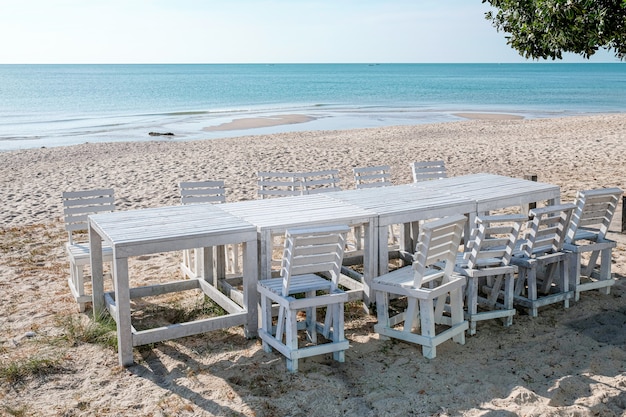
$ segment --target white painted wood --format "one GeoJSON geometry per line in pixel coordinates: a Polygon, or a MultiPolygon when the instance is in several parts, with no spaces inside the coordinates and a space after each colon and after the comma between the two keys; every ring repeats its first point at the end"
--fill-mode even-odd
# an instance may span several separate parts
{"type": "Polygon", "coordinates": [[[444,160],[436,160],[434,161],[419,161],[411,163],[410,165],[414,182],[417,182],[447,178],[447,172],[444,160]]]}
{"type": "Polygon", "coordinates": [[[300,180],[302,187],[302,193],[305,195],[337,191],[341,191],[339,184],[339,170],[325,170],[323,171],[302,172],[297,174],[297,176],[300,180]]]}
{"type": "Polygon", "coordinates": [[[465,304],[469,326],[470,336],[475,334],[478,321],[504,317],[504,325],[509,327],[512,323],[512,319],[516,312],[514,308],[513,292],[515,275],[518,267],[509,264],[522,226],[527,220],[527,216],[521,215],[499,215],[497,216],[477,216],[467,245],[469,250],[463,254],[457,255],[455,271],[466,277],[468,281],[465,293],[465,304]]]}
{"type": "Polygon", "coordinates": [[[511,259],[511,264],[518,266],[518,277],[515,287],[514,303],[528,308],[530,315],[534,317],[538,315],[538,308],[552,303],[563,302],[565,308],[569,308],[569,300],[574,294],[569,288],[569,278],[568,271],[570,266],[571,255],[562,249],[572,213],[575,207],[572,203],[533,209],[529,213],[530,218],[523,239],[511,259]]]}
{"type": "MultiPolygon", "coordinates": [[[[217,280],[217,271],[221,269],[219,263],[223,261],[226,262],[226,268],[230,274],[241,274],[242,272],[239,263],[239,254],[240,250],[239,245],[229,245],[222,247],[215,247],[212,254],[204,253],[203,248],[188,249],[183,251],[183,259],[181,263],[181,270],[184,276],[191,278],[197,278],[205,274],[210,270],[202,268],[208,266],[213,269],[213,259],[215,259],[217,270],[211,272],[217,280]]],[[[207,203],[216,204],[225,202],[225,182],[221,180],[213,180],[211,181],[189,181],[179,183],[181,201],[181,205],[192,204],[207,203]]]]}
{"type": "MultiPolygon", "coordinates": [[[[257,331],[256,310],[256,291],[250,291],[257,278],[256,242],[257,234],[254,226],[221,210],[217,206],[209,204],[193,204],[182,206],[176,206],[91,215],[89,221],[92,251],[101,244],[101,239],[113,249],[114,264],[113,271],[115,291],[115,303],[109,307],[117,324],[118,340],[118,353],[120,364],[127,366],[133,363],[132,347],[141,344],[243,324],[246,335],[253,337],[257,331]],[[133,328],[130,317],[130,300],[132,296],[184,290],[193,284],[184,282],[164,284],[162,288],[154,287],[129,289],[128,257],[161,252],[236,244],[244,242],[244,269],[243,273],[245,306],[241,308],[212,286],[205,276],[196,279],[194,283],[207,295],[216,301],[230,313],[225,316],[189,323],[180,323],[139,333],[133,328]]],[[[102,310],[106,301],[113,299],[104,295],[102,289],[102,258],[92,255],[92,264],[94,288],[94,309],[102,310]]]]}
{"type": "Polygon", "coordinates": [[[349,295],[338,287],[346,240],[350,227],[342,225],[324,226],[288,229],[285,234],[285,247],[280,278],[271,278],[258,281],[257,286],[261,299],[261,319],[262,327],[259,333],[265,351],[271,351],[272,346],[286,357],[287,369],[291,372],[298,371],[298,358],[325,353],[333,352],[335,360],[343,361],[345,357],[341,352],[347,348],[347,342],[343,335],[343,309],[349,295]],[[304,312],[306,317],[302,327],[307,330],[307,340],[316,347],[299,347],[297,333],[299,326],[297,316],[300,311],[304,312]],[[272,323],[271,303],[277,303],[279,308],[276,328],[272,323]],[[317,321],[316,312],[319,307],[326,307],[326,316],[323,323],[317,321]],[[318,331],[331,341],[319,346],[317,336],[318,331]],[[329,280],[317,274],[329,275],[329,280]],[[296,294],[302,294],[302,298],[295,298],[296,294]]]}
{"type": "Polygon", "coordinates": [[[391,186],[391,168],[387,164],[382,166],[360,167],[353,168],[353,171],[355,183],[357,189],[382,187],[385,186],[391,186]]]}
{"type": "Polygon", "coordinates": [[[599,289],[601,293],[609,295],[611,286],[615,283],[611,273],[611,267],[612,249],[616,247],[616,242],[606,238],[613,217],[619,200],[624,192],[618,188],[609,188],[605,189],[578,191],[575,202],[576,207],[569,226],[564,248],[572,253],[572,263],[570,267],[570,283],[574,292],[574,300],[578,301],[582,291],[599,289]],[[589,259],[586,265],[583,265],[583,257],[584,253],[589,253],[589,259]]]}
{"type": "MultiPolygon", "coordinates": [[[[80,240],[80,236],[84,236],[84,232],[88,231],[88,216],[91,214],[109,212],[115,210],[114,189],[96,189],[89,190],[63,192],[62,197],[65,229],[68,233],[68,241],[66,245],[66,252],[68,256],[70,267],[70,275],[68,281],[71,292],[81,312],[85,311],[85,303],[91,299],[91,294],[86,294],[84,288],[84,268],[90,261],[89,243],[80,240]]],[[[103,246],[103,256],[105,262],[112,262],[112,249],[108,246],[103,246]]]]}
{"type": "MultiPolygon", "coordinates": [[[[356,189],[374,188],[391,186],[391,170],[390,166],[385,165],[381,166],[361,167],[353,168],[356,189]]],[[[363,237],[361,228],[358,226],[353,228],[354,251],[358,251],[362,250],[363,245],[362,241],[363,237]]],[[[393,225],[389,225],[389,241],[390,249],[395,248],[399,241],[400,237],[394,233],[393,225]]]]}
{"type": "Polygon", "coordinates": [[[279,197],[301,195],[302,193],[302,188],[301,179],[296,173],[288,172],[266,172],[262,171],[257,173],[258,196],[262,199],[274,197],[279,197]]]}
{"type": "Polygon", "coordinates": [[[378,322],[375,326],[375,331],[386,337],[391,337],[422,345],[424,357],[432,358],[436,357],[436,345],[452,338],[456,343],[465,344],[464,335],[469,323],[463,318],[463,301],[462,292],[466,278],[453,272],[466,218],[460,214],[425,223],[421,228],[413,265],[398,269],[375,278],[372,283],[372,288],[376,293],[378,322]],[[407,297],[407,309],[390,317],[389,297],[407,297]],[[437,325],[446,325],[446,330],[438,331],[437,325]],[[403,322],[401,329],[394,328],[403,322]],[[419,335],[415,333],[416,328],[421,330],[419,335]]]}

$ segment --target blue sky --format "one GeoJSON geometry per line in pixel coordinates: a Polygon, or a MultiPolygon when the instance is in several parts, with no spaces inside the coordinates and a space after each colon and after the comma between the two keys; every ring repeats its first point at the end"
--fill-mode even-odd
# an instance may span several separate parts
{"type": "MultiPolygon", "coordinates": [[[[498,33],[483,16],[490,7],[477,0],[49,0],[2,0],[0,9],[0,63],[241,63],[398,62],[432,63],[437,62],[527,62],[506,44],[503,33],[498,33]]],[[[591,62],[617,62],[613,54],[602,51],[591,62]]],[[[582,62],[582,58],[570,55],[563,62],[582,62]]]]}

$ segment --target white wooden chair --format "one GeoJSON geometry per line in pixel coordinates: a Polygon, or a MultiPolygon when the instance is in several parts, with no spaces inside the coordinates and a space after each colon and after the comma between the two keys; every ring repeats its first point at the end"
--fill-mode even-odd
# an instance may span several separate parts
{"type": "MultiPolygon", "coordinates": [[[[70,275],[68,282],[72,295],[78,304],[80,313],[85,311],[85,304],[92,301],[92,294],[85,294],[84,281],[84,267],[90,264],[90,246],[88,240],[88,215],[115,211],[114,189],[95,189],[81,191],[63,192],[62,194],[65,229],[68,233],[68,240],[66,247],[70,265],[70,275]]],[[[103,262],[112,262],[112,248],[103,244],[103,262]]]]}
{"type": "Polygon", "coordinates": [[[341,191],[339,184],[339,170],[325,170],[323,171],[304,172],[297,174],[300,179],[302,186],[302,194],[312,194],[336,191],[341,191]]]}
{"type": "Polygon", "coordinates": [[[298,173],[286,172],[264,172],[262,171],[257,173],[258,195],[261,199],[276,197],[281,197],[299,195],[303,194],[302,189],[301,180],[298,173]]]}
{"type": "Polygon", "coordinates": [[[435,161],[428,161],[414,162],[410,164],[412,172],[414,182],[417,182],[445,178],[447,177],[447,173],[444,160],[437,160],[435,161]]]}
{"type": "Polygon", "coordinates": [[[616,247],[616,242],[606,238],[607,233],[620,197],[624,192],[618,188],[578,191],[575,202],[576,207],[574,211],[565,242],[564,248],[572,253],[574,257],[570,266],[570,284],[573,288],[575,301],[579,300],[581,291],[597,289],[604,294],[609,294],[610,288],[614,283],[611,273],[611,263],[612,249],[616,247]],[[587,263],[583,266],[583,256],[585,252],[589,254],[587,263]],[[581,282],[584,276],[585,282],[581,282]]]}
{"type": "Polygon", "coordinates": [[[534,209],[529,211],[529,220],[523,237],[510,262],[518,267],[518,278],[516,282],[514,294],[514,304],[527,308],[531,316],[536,317],[538,313],[538,308],[554,303],[563,302],[565,308],[569,308],[569,299],[573,296],[569,288],[569,278],[568,274],[571,256],[563,247],[572,214],[575,207],[573,204],[562,204],[534,209]]]}
{"type": "Polygon", "coordinates": [[[286,357],[288,370],[295,373],[298,369],[298,359],[332,352],[335,360],[343,363],[349,344],[344,335],[344,303],[348,301],[348,294],[338,288],[338,283],[345,245],[346,235],[350,229],[346,226],[330,226],[326,227],[290,229],[286,231],[284,253],[280,278],[273,278],[259,281],[257,287],[260,294],[261,308],[261,327],[259,334],[265,351],[269,352],[274,348],[286,357]],[[306,329],[307,339],[312,345],[301,347],[297,337],[300,329],[306,329]],[[324,323],[317,321],[317,309],[321,307],[327,307],[324,323]],[[274,327],[272,315],[272,303],[277,303],[279,308],[278,319],[274,327]],[[318,344],[317,335],[318,331],[330,342],[318,344]],[[298,313],[305,311],[306,320],[297,321],[298,313]],[[319,275],[326,274],[330,279],[319,275]]]}
{"type": "MultiPolygon", "coordinates": [[[[205,203],[216,204],[225,202],[225,183],[221,180],[215,181],[197,181],[183,182],[179,183],[181,201],[181,205],[205,203]]],[[[198,262],[204,255],[204,248],[195,248],[197,249],[183,251],[183,259],[181,265],[181,270],[186,277],[193,278],[197,278],[201,276],[203,272],[201,269],[202,262],[198,262]]],[[[219,250],[224,251],[226,264],[229,272],[234,273],[239,270],[238,249],[236,245],[219,250]]],[[[218,256],[217,247],[213,255],[218,256]]]]}
{"type": "Polygon", "coordinates": [[[422,345],[423,355],[427,358],[436,358],[436,346],[451,338],[459,344],[465,344],[465,331],[468,327],[468,321],[464,319],[463,308],[463,290],[466,278],[453,272],[466,218],[460,214],[428,222],[422,226],[412,266],[404,267],[373,279],[372,289],[376,295],[378,323],[373,327],[382,338],[391,337],[422,345]],[[390,295],[405,297],[407,305],[406,309],[394,316],[390,316],[390,295]],[[413,333],[414,329],[421,328],[421,334],[413,333]]]}
{"type": "Polygon", "coordinates": [[[372,188],[392,185],[391,178],[390,166],[374,166],[370,167],[357,167],[353,168],[354,177],[356,186],[357,189],[372,188]]]}
{"type": "Polygon", "coordinates": [[[478,321],[498,318],[502,318],[505,326],[510,326],[516,312],[514,308],[514,287],[517,268],[509,263],[522,226],[527,221],[527,216],[520,215],[477,216],[468,243],[468,251],[457,257],[456,271],[467,278],[467,284],[465,292],[467,315],[470,335],[475,335],[478,321]]]}
{"type": "MultiPolygon", "coordinates": [[[[391,186],[391,168],[387,165],[382,166],[360,167],[353,168],[356,189],[375,188],[380,187],[391,186]]],[[[353,228],[354,240],[354,247],[357,252],[363,249],[362,238],[362,228],[358,226],[353,228]]],[[[394,245],[397,244],[400,238],[399,233],[396,233],[392,225],[389,225],[389,231],[390,245],[394,245]]]]}

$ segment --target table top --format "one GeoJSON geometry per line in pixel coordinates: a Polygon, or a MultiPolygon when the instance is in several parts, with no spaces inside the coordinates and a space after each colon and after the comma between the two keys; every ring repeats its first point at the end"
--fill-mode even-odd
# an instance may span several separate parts
{"type": "Polygon", "coordinates": [[[175,250],[190,249],[198,247],[237,243],[256,239],[256,228],[251,224],[220,209],[219,205],[205,204],[184,205],[124,211],[99,214],[89,216],[90,226],[107,242],[117,250],[125,249],[128,254],[138,253],[143,254],[175,250]]]}
{"type": "Polygon", "coordinates": [[[520,205],[526,203],[560,198],[560,187],[556,185],[516,178],[492,174],[481,173],[421,182],[411,184],[415,188],[435,190],[453,195],[472,199],[477,203],[477,211],[485,211],[520,205]]]}
{"type": "Polygon", "coordinates": [[[454,195],[434,189],[420,189],[410,184],[403,185],[342,191],[325,194],[330,198],[349,203],[367,210],[375,212],[379,217],[379,226],[427,219],[455,214],[464,214],[476,211],[476,203],[472,198],[454,195]]]}
{"type": "Polygon", "coordinates": [[[352,204],[328,197],[336,192],[329,193],[244,201],[222,204],[219,208],[229,213],[257,226],[259,230],[271,229],[275,232],[291,227],[311,225],[336,224],[357,225],[367,223],[378,216],[375,212],[361,208],[352,204]]]}

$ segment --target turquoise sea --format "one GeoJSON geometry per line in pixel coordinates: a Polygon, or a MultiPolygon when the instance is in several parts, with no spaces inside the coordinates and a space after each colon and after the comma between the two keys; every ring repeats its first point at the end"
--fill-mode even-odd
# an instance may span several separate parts
{"type": "Polygon", "coordinates": [[[49,65],[0,65],[0,151],[7,150],[68,145],[87,142],[133,141],[154,140],[148,132],[173,132],[175,136],[156,138],[162,140],[217,139],[221,137],[303,130],[338,129],[456,121],[461,119],[453,114],[461,112],[491,112],[521,115],[528,118],[555,117],[584,114],[626,112],[626,66],[621,63],[595,64],[526,63],[522,64],[293,64],[49,65]],[[205,132],[203,128],[229,122],[234,119],[302,113],[317,118],[305,123],[235,131],[205,132]]]}

